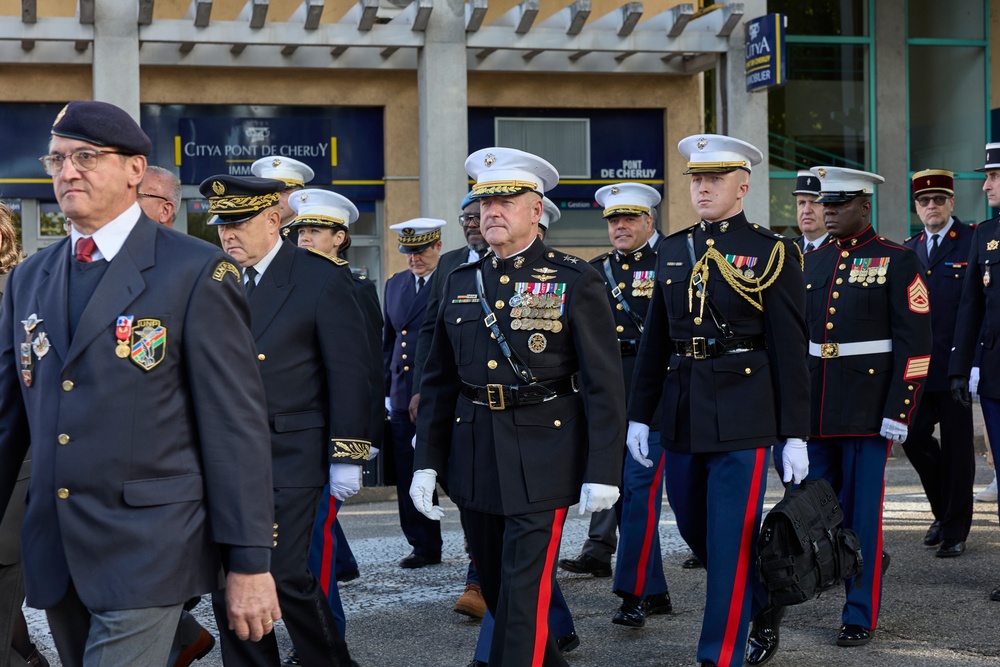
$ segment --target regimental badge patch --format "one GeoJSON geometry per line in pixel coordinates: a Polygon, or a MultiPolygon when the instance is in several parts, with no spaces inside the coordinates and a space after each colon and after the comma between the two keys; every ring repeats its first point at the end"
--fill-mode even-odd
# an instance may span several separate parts
{"type": "Polygon", "coordinates": [[[930,312],[928,292],[926,285],[918,274],[908,287],[908,307],[912,312],[920,314],[926,314],[930,312]]]}
{"type": "Polygon", "coordinates": [[[1000,241],[993,239],[988,242],[986,247],[987,251],[994,251],[1000,248],[1000,241]]]}
{"type": "Polygon", "coordinates": [[[130,359],[143,370],[148,371],[158,365],[165,358],[167,330],[161,324],[160,320],[154,319],[138,319],[132,330],[130,344],[130,359]]]}
{"type": "Polygon", "coordinates": [[[212,273],[212,279],[221,282],[226,274],[231,274],[234,276],[238,283],[242,282],[241,273],[232,262],[224,261],[219,263],[212,273]]]}
{"type": "Polygon", "coordinates": [[[907,362],[904,375],[904,379],[908,381],[911,380],[926,377],[928,373],[930,361],[930,355],[925,356],[909,358],[907,362]]]}

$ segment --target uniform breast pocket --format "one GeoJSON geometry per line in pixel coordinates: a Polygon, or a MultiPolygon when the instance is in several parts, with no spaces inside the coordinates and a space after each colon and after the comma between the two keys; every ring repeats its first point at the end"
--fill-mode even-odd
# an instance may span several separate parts
{"type": "Polygon", "coordinates": [[[826,301],[833,296],[828,294],[829,290],[829,284],[828,277],[825,276],[821,277],[817,277],[806,283],[807,309],[806,315],[809,322],[822,321],[825,317],[826,301]]]}
{"type": "Polygon", "coordinates": [[[668,269],[660,268],[660,272],[657,277],[665,303],[667,312],[671,319],[683,317],[688,312],[687,293],[690,272],[682,268],[668,269]]]}
{"type": "Polygon", "coordinates": [[[776,412],[774,402],[774,392],[769,359],[765,351],[720,356],[712,362],[715,385],[715,399],[718,406],[731,406],[730,410],[718,410],[719,437],[722,441],[761,437],[776,434],[776,412]]]}
{"type": "Polygon", "coordinates": [[[460,366],[472,363],[478,328],[483,327],[482,318],[483,312],[479,303],[469,304],[449,304],[445,307],[443,315],[448,337],[454,352],[455,363],[460,366]]]}
{"type": "Polygon", "coordinates": [[[875,282],[858,282],[847,284],[847,289],[843,291],[845,295],[842,306],[849,317],[861,320],[867,320],[880,319],[888,309],[889,304],[888,300],[887,283],[879,284],[875,282]]]}

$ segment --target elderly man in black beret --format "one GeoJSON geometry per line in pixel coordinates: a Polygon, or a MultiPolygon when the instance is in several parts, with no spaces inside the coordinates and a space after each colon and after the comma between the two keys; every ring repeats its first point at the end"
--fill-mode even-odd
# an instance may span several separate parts
{"type": "Polygon", "coordinates": [[[63,666],[165,665],[184,601],[218,588],[225,575],[229,623],[242,639],[261,640],[281,615],[269,567],[273,528],[272,482],[266,407],[240,274],[229,256],[207,243],[161,226],[144,216],[135,200],[152,144],[128,113],[108,103],[86,101],[69,103],[54,120],[48,153],[41,158],[62,210],[71,224],[71,236],[34,254],[9,274],[0,317],[0,513],[7,506],[24,453],[31,444],[34,462],[22,539],[28,605],[45,610],[63,666]]]}

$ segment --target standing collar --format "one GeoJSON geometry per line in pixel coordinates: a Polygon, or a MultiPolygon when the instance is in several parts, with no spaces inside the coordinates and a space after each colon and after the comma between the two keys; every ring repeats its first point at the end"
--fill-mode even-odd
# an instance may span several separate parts
{"type": "Polygon", "coordinates": [[[878,237],[870,224],[860,232],[854,236],[843,239],[835,239],[836,246],[841,249],[848,249],[860,246],[878,237]]]}
{"type": "Polygon", "coordinates": [[[749,224],[743,211],[742,210],[732,216],[719,221],[711,222],[703,220],[698,224],[702,231],[714,236],[729,233],[749,224]]]}
{"type": "Polygon", "coordinates": [[[545,246],[541,239],[536,237],[532,243],[521,252],[509,256],[503,260],[493,254],[491,258],[491,263],[493,267],[502,273],[506,273],[510,271],[519,269],[527,262],[534,262],[542,255],[545,250],[545,246]]]}

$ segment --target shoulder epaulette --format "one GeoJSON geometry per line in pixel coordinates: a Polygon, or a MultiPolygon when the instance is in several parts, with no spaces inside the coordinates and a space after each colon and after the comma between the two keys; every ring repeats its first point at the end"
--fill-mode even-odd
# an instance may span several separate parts
{"type": "Polygon", "coordinates": [[[545,259],[554,262],[571,269],[583,270],[582,266],[589,266],[589,262],[584,261],[579,257],[562,252],[550,247],[546,247],[544,254],[545,259]]]}
{"type": "Polygon", "coordinates": [[[339,266],[344,266],[350,263],[346,260],[332,255],[318,250],[314,248],[307,248],[308,251],[316,255],[318,255],[330,261],[339,266]]]}

